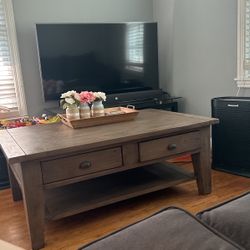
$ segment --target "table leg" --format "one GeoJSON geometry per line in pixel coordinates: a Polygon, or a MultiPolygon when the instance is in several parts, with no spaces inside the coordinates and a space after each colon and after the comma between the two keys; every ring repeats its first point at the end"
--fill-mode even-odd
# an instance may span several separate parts
{"type": "Polygon", "coordinates": [[[15,177],[11,168],[11,166],[8,166],[8,171],[9,175],[10,185],[12,193],[12,196],[14,201],[18,201],[22,200],[22,194],[19,184],[16,179],[16,177],[15,177]]]}
{"type": "Polygon", "coordinates": [[[207,127],[201,130],[201,148],[200,152],[192,155],[192,159],[194,168],[194,171],[196,176],[199,194],[207,194],[211,193],[211,160],[210,139],[210,127],[207,127]]]}
{"type": "Polygon", "coordinates": [[[45,209],[44,194],[41,169],[39,162],[27,162],[21,164],[22,171],[23,187],[23,195],[26,215],[26,219],[30,235],[32,248],[34,250],[40,249],[40,248],[44,247],[44,235],[45,213],[45,209]]]}

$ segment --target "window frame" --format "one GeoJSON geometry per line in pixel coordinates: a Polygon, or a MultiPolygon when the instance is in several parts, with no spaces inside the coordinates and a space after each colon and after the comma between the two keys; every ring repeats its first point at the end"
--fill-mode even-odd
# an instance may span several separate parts
{"type": "Polygon", "coordinates": [[[9,41],[8,39],[10,51],[13,64],[14,70],[13,69],[14,75],[15,81],[14,81],[16,96],[17,97],[18,111],[4,112],[0,112],[0,119],[11,118],[13,118],[27,115],[27,107],[24,89],[23,80],[21,69],[21,66],[17,40],[15,23],[13,5],[11,0],[2,0],[3,5],[4,7],[6,20],[7,30],[9,41]]]}
{"type": "Polygon", "coordinates": [[[245,22],[246,0],[238,0],[237,5],[237,77],[235,80],[237,84],[237,87],[242,88],[250,88],[250,78],[248,79],[245,78],[244,68],[245,54],[245,22]]]}

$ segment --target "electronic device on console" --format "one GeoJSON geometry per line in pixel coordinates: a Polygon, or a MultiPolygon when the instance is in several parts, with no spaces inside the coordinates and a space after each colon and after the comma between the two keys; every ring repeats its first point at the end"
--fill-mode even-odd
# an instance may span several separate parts
{"type": "Polygon", "coordinates": [[[81,91],[83,90],[102,91],[109,95],[120,93],[126,93],[128,97],[132,93],[144,91],[159,90],[158,69],[158,53],[157,30],[157,23],[133,22],[129,23],[91,23],[69,24],[36,24],[39,59],[43,92],[45,101],[59,100],[61,93],[71,90],[81,91]]]}

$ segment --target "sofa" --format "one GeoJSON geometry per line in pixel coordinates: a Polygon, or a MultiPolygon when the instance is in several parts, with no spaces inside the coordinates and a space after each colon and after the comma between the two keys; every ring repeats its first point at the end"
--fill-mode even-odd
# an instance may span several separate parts
{"type": "Polygon", "coordinates": [[[166,250],[217,250],[250,249],[250,192],[200,212],[195,217],[191,214],[183,209],[175,207],[168,207],[140,221],[112,233],[80,248],[79,250],[166,250]]]}

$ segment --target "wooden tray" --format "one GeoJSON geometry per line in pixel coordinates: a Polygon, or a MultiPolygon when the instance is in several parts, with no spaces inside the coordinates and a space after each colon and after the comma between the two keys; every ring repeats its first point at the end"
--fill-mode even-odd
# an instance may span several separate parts
{"type": "Polygon", "coordinates": [[[67,119],[65,114],[58,114],[64,124],[74,129],[79,128],[89,127],[101,125],[120,122],[133,120],[138,115],[139,111],[136,110],[131,108],[119,107],[116,107],[112,108],[106,108],[105,111],[105,116],[87,118],[83,118],[72,120],[67,119]]]}

